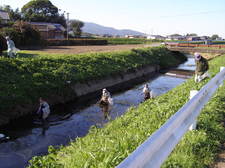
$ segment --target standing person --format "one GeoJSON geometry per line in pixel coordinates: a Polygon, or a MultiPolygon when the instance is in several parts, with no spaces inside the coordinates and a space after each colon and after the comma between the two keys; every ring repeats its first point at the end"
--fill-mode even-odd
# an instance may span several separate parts
{"type": "Polygon", "coordinates": [[[196,53],[194,54],[195,58],[196,65],[195,76],[195,82],[199,82],[206,78],[207,77],[209,77],[208,69],[209,69],[208,61],[198,53],[196,53]]]}
{"type": "Polygon", "coordinates": [[[144,101],[148,99],[153,98],[151,94],[151,90],[149,88],[148,84],[145,84],[143,90],[144,97],[144,101]]]}
{"type": "Polygon", "coordinates": [[[8,50],[7,49],[8,55],[10,58],[11,58],[15,57],[17,53],[17,52],[20,50],[15,47],[15,43],[9,38],[9,36],[6,37],[7,42],[8,50]]]}
{"type": "Polygon", "coordinates": [[[40,97],[39,100],[40,104],[39,108],[37,112],[37,115],[38,113],[41,119],[43,128],[42,133],[44,136],[45,134],[45,132],[47,128],[47,119],[50,114],[50,109],[49,105],[44,99],[40,97]]]}
{"type": "Polygon", "coordinates": [[[104,88],[102,91],[102,96],[99,102],[99,105],[102,109],[103,115],[104,113],[104,117],[105,119],[109,118],[107,119],[111,118],[109,116],[109,111],[110,111],[113,104],[113,99],[111,97],[110,92],[109,92],[104,88]]]}

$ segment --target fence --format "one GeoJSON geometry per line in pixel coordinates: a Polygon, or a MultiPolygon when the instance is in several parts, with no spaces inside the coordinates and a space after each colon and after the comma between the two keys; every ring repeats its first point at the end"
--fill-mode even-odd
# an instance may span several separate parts
{"type": "Polygon", "coordinates": [[[225,48],[225,45],[213,45],[199,44],[184,43],[168,43],[167,45],[170,47],[196,47],[211,48],[219,48],[217,49],[225,48]]]}
{"type": "Polygon", "coordinates": [[[161,165],[167,158],[172,151],[181,139],[184,134],[188,131],[190,127],[194,127],[198,116],[201,110],[204,106],[210,99],[218,87],[222,84],[225,77],[225,68],[223,67],[219,73],[212,79],[195,95],[175,114],[159,129],[154,133],[142,144],[130,155],[119,165],[118,164],[117,168],[159,168],[161,165]]]}

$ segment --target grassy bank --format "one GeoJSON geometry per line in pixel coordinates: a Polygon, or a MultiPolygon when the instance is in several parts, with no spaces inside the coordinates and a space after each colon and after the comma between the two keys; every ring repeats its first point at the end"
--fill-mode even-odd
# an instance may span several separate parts
{"type": "Polygon", "coordinates": [[[1,104],[0,109],[0,125],[1,123],[25,114],[17,112],[13,109],[18,105],[30,104],[31,105],[37,103],[38,96],[44,97],[57,96],[59,95],[66,98],[70,97],[74,97],[72,90],[71,86],[78,82],[82,83],[93,79],[97,79],[120,73],[123,73],[135,68],[141,67],[147,65],[159,65],[162,67],[169,67],[178,64],[186,59],[182,54],[177,53],[173,53],[165,48],[156,47],[158,48],[142,49],[128,51],[107,53],[98,53],[74,55],[46,54],[37,54],[33,55],[26,52],[23,52],[19,54],[18,58],[12,59],[0,57],[0,91],[1,89],[0,100],[1,104]],[[71,80],[70,84],[66,83],[71,80]],[[14,113],[10,112],[14,110],[14,113]]]}
{"type": "MultiPolygon", "coordinates": [[[[101,129],[93,127],[85,138],[79,138],[66,147],[62,147],[59,151],[50,147],[50,154],[42,157],[35,157],[31,160],[31,164],[30,168],[34,168],[41,167],[45,168],[50,167],[55,168],[59,168],[63,167],[68,168],[78,168],[82,167],[101,168],[115,167],[117,165],[124,159],[143,142],[156,130],[172,115],[188,101],[190,90],[195,89],[199,90],[202,86],[206,84],[209,79],[197,84],[194,83],[193,78],[183,84],[163,95],[143,103],[136,108],[130,108],[126,114],[119,118],[111,122],[101,129]]],[[[187,133],[183,139],[163,166],[169,168],[175,167],[182,168],[201,168],[206,167],[212,163],[221,143],[225,136],[225,132],[221,122],[224,118],[225,114],[224,110],[225,106],[224,102],[225,96],[225,85],[218,90],[216,94],[203,110],[198,120],[198,129],[187,133]]],[[[210,71],[213,76],[219,71],[219,67],[225,64],[225,55],[210,61],[210,71]]]]}

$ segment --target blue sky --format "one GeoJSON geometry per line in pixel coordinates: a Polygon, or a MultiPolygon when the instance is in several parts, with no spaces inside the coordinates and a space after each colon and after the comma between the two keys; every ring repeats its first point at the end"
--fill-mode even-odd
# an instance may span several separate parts
{"type": "MultiPolygon", "coordinates": [[[[225,0],[154,0],[112,0],[110,1],[102,0],[52,0],[50,1],[59,8],[70,13],[70,18],[91,22],[120,29],[132,29],[144,32],[150,34],[157,34],[166,35],[174,33],[184,34],[189,33],[196,33],[200,35],[207,35],[218,34],[223,37],[225,37],[225,0]]],[[[15,8],[20,8],[30,0],[0,0],[0,5],[8,4],[15,8]]]]}

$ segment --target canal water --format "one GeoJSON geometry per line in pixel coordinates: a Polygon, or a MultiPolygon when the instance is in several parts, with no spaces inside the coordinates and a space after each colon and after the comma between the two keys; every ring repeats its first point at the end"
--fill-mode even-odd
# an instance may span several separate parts
{"type": "MultiPolygon", "coordinates": [[[[47,152],[48,146],[66,145],[72,140],[76,139],[77,137],[81,137],[85,136],[88,132],[91,126],[103,127],[108,121],[104,116],[100,108],[96,104],[98,99],[88,102],[84,105],[80,105],[75,104],[69,107],[65,112],[60,115],[51,115],[50,118],[51,122],[49,123],[49,127],[46,132],[45,136],[42,135],[42,127],[36,123],[29,123],[32,121],[26,121],[15,123],[16,127],[14,126],[12,127],[10,126],[1,132],[5,134],[11,138],[11,140],[4,142],[0,144],[0,168],[15,168],[25,167],[33,156],[46,154],[47,152]]],[[[114,105],[110,113],[111,121],[125,113],[129,107],[139,105],[143,100],[143,96],[142,91],[144,84],[148,83],[148,84],[155,95],[160,95],[170,90],[183,83],[186,79],[168,76],[160,74],[154,78],[148,77],[150,78],[147,82],[137,85],[130,89],[119,93],[113,94],[112,95],[114,101],[114,105]]],[[[185,63],[180,65],[177,69],[194,70],[195,66],[194,59],[190,57],[185,63]]]]}

